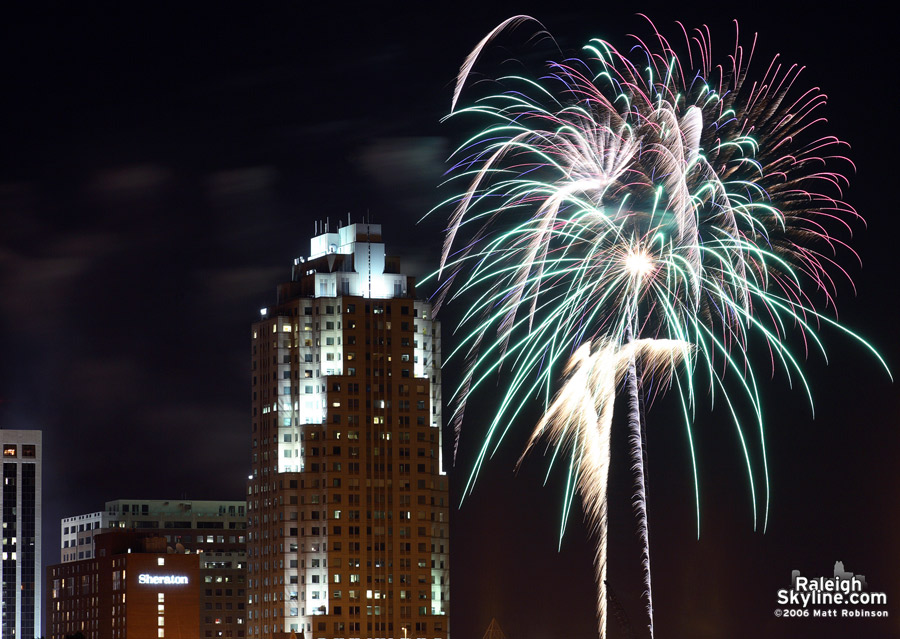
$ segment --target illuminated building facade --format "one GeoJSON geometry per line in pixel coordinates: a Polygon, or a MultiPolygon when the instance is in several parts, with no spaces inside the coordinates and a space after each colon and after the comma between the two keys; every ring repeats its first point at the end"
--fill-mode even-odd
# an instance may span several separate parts
{"type": "Polygon", "coordinates": [[[42,432],[35,430],[0,430],[3,448],[2,470],[3,480],[0,496],[0,511],[2,515],[2,552],[0,562],[0,639],[30,639],[40,635],[41,587],[41,482],[42,432]]]}
{"type": "Polygon", "coordinates": [[[164,538],[153,534],[128,531],[115,531],[98,534],[95,540],[96,557],[58,564],[48,568],[47,635],[50,639],[62,639],[80,632],[87,639],[126,639],[130,638],[195,639],[202,636],[200,620],[201,595],[204,585],[200,563],[202,555],[174,553],[164,538]]]}
{"type": "Polygon", "coordinates": [[[252,329],[252,474],[248,482],[248,637],[283,639],[293,632],[308,639],[412,638],[445,639],[449,636],[449,482],[442,465],[441,334],[429,303],[415,299],[415,280],[401,272],[399,259],[386,256],[379,224],[350,224],[331,233],[328,229],[311,240],[311,257],[295,259],[291,281],[278,285],[276,306],[264,309],[252,329]]]}
{"type": "Polygon", "coordinates": [[[113,530],[132,530],[164,538],[168,547],[180,554],[198,554],[202,576],[199,590],[200,638],[215,637],[240,639],[246,636],[246,502],[207,500],[148,500],[121,499],[107,502],[104,511],[64,518],[61,522],[61,560],[65,563],[95,558],[96,540],[100,534],[113,530]]]}

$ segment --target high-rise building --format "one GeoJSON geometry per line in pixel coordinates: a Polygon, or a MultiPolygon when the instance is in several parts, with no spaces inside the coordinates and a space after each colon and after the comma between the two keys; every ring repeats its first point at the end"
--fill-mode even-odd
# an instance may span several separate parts
{"type": "Polygon", "coordinates": [[[276,302],[252,325],[252,474],[248,483],[248,636],[269,639],[288,638],[292,632],[307,639],[447,638],[449,634],[449,483],[442,464],[441,335],[429,302],[415,299],[415,279],[402,273],[399,259],[386,256],[379,224],[350,224],[331,233],[327,226],[311,242],[311,257],[295,259],[291,281],[278,285],[276,302]]]}
{"type": "MultiPolygon", "coordinates": [[[[61,560],[63,564],[97,558],[96,542],[97,536],[108,531],[132,530],[163,538],[169,548],[179,554],[198,554],[201,573],[199,589],[199,637],[241,638],[246,636],[246,503],[242,501],[194,500],[150,500],[121,499],[106,502],[104,511],[68,517],[61,520],[61,560]]],[[[105,635],[84,633],[88,639],[94,639],[105,635]]],[[[60,575],[65,573],[65,568],[55,567],[60,575]]]]}
{"type": "Polygon", "coordinates": [[[3,482],[0,494],[0,511],[2,515],[2,558],[0,566],[0,635],[3,639],[30,639],[40,635],[41,593],[41,480],[42,432],[37,430],[0,430],[3,448],[3,482]]]}

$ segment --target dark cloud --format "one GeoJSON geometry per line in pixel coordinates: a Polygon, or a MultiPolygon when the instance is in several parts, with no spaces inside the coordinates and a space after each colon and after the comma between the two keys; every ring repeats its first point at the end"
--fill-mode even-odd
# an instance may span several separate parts
{"type": "Polygon", "coordinates": [[[139,198],[151,193],[159,192],[170,178],[169,172],[161,167],[148,165],[105,170],[98,173],[88,187],[88,191],[119,200],[126,200],[132,198],[139,198]]]}
{"type": "Polygon", "coordinates": [[[261,166],[235,169],[216,172],[210,175],[207,180],[208,192],[212,200],[226,205],[234,196],[258,193],[265,193],[272,189],[278,177],[278,172],[273,167],[261,166]]]}
{"type": "Polygon", "coordinates": [[[252,309],[252,301],[259,298],[261,285],[282,280],[289,269],[282,267],[264,268],[258,267],[236,268],[223,267],[219,269],[202,269],[195,271],[193,275],[202,289],[202,294],[206,299],[204,303],[214,309],[233,309],[243,316],[248,315],[248,309],[252,309]]]}
{"type": "Polygon", "coordinates": [[[359,160],[362,169],[374,182],[378,188],[391,195],[390,201],[420,217],[435,204],[432,194],[440,183],[444,172],[448,144],[446,139],[435,137],[418,137],[416,138],[397,138],[375,139],[366,144],[360,151],[359,160]]]}

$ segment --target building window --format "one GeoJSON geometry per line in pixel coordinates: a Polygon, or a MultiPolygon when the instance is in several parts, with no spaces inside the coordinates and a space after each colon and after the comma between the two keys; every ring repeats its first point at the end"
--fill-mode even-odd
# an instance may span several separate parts
{"type": "Polygon", "coordinates": [[[4,444],[3,449],[3,457],[17,457],[17,446],[13,444],[4,444]]]}

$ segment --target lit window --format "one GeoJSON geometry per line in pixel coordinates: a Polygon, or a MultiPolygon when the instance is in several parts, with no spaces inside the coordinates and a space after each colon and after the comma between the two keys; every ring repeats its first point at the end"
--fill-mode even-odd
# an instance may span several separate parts
{"type": "Polygon", "coordinates": [[[4,444],[3,449],[3,457],[17,457],[17,446],[13,444],[4,444]]]}
{"type": "Polygon", "coordinates": [[[165,558],[161,557],[160,556],[157,560],[158,567],[159,566],[164,566],[165,564],[165,558]]]}

